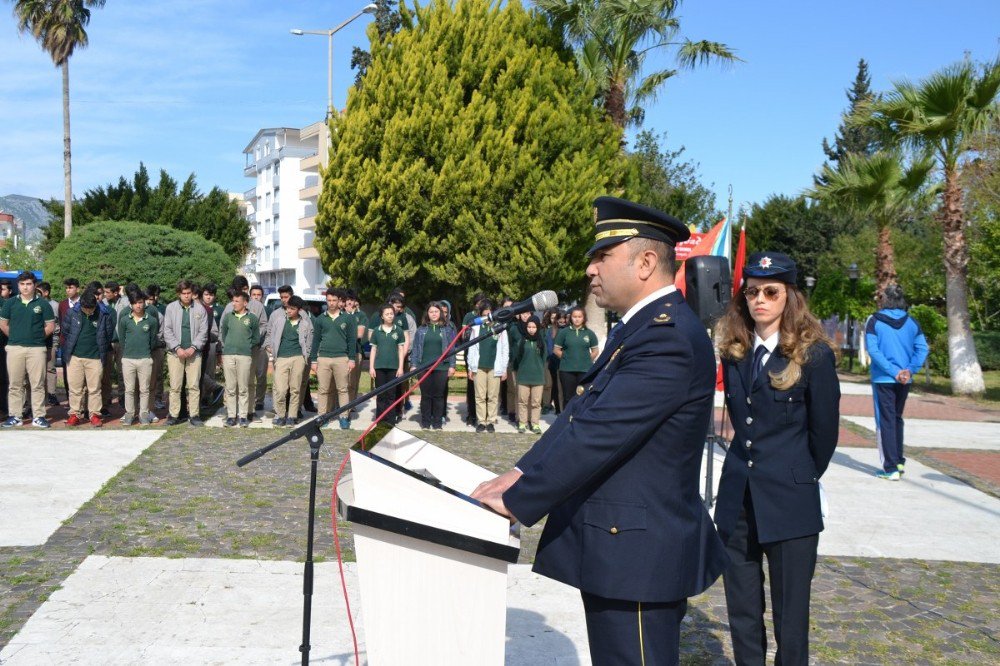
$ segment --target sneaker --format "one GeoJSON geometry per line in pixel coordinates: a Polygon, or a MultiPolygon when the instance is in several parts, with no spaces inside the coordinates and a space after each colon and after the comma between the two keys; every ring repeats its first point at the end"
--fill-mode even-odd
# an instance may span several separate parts
{"type": "Polygon", "coordinates": [[[899,463],[898,465],[897,463],[897,469],[901,477],[905,472],[905,468],[903,463],[899,463]]]}
{"type": "Polygon", "coordinates": [[[234,418],[230,417],[225,419],[224,423],[224,427],[233,427],[237,425],[237,420],[234,418]]]}
{"type": "Polygon", "coordinates": [[[150,418],[150,414],[144,414],[139,416],[139,425],[149,425],[153,422],[150,418]]]}
{"type": "Polygon", "coordinates": [[[291,427],[299,424],[300,420],[301,419],[295,418],[286,418],[285,421],[285,425],[289,427],[291,427]]]}
{"type": "Polygon", "coordinates": [[[518,433],[523,434],[527,432],[527,430],[526,426],[522,423],[518,423],[517,430],[518,433]]]}
{"type": "Polygon", "coordinates": [[[133,417],[123,416],[121,420],[121,425],[124,426],[129,426],[133,425],[134,421],[133,417]]]}
{"type": "Polygon", "coordinates": [[[900,481],[900,474],[898,470],[888,471],[880,470],[874,475],[878,478],[891,481],[900,481]]]}
{"type": "Polygon", "coordinates": [[[93,427],[103,427],[103,422],[101,416],[97,414],[92,414],[90,418],[90,422],[93,427]]]}
{"type": "Polygon", "coordinates": [[[22,419],[15,416],[10,416],[7,420],[3,422],[0,426],[6,428],[19,427],[23,425],[22,419]]]}
{"type": "MultiPolygon", "coordinates": [[[[154,412],[151,411],[147,413],[145,418],[147,419],[145,423],[148,424],[157,423],[159,419],[154,412]]],[[[140,417],[140,422],[142,422],[142,417],[140,417]]]]}
{"type": "Polygon", "coordinates": [[[275,427],[280,427],[285,426],[286,423],[284,418],[274,418],[271,424],[275,427]]]}
{"type": "Polygon", "coordinates": [[[533,424],[530,429],[532,433],[538,435],[542,434],[542,430],[538,424],[533,424]]]}
{"type": "Polygon", "coordinates": [[[77,426],[82,422],[78,415],[72,413],[68,418],[66,422],[66,426],[77,426]]]}
{"type": "Polygon", "coordinates": [[[179,419],[177,417],[169,416],[166,420],[165,425],[169,426],[173,426],[179,423],[179,419]]]}
{"type": "Polygon", "coordinates": [[[248,428],[249,426],[249,422],[247,419],[243,418],[239,420],[239,427],[244,428],[248,428]]]}
{"type": "Polygon", "coordinates": [[[476,431],[477,433],[481,433],[486,432],[486,425],[484,424],[478,424],[476,427],[476,431]]]}
{"type": "Polygon", "coordinates": [[[189,424],[194,427],[200,427],[204,426],[204,422],[198,416],[194,416],[189,419],[189,424]]]}
{"type": "Polygon", "coordinates": [[[46,418],[42,417],[38,417],[32,420],[32,426],[43,428],[50,428],[50,423],[46,418]]]}
{"type": "Polygon", "coordinates": [[[350,419],[342,416],[339,420],[339,425],[341,429],[346,430],[350,429],[350,419]]]}
{"type": "Polygon", "coordinates": [[[495,428],[494,424],[488,424],[486,427],[486,431],[489,433],[495,433],[495,428]]]}

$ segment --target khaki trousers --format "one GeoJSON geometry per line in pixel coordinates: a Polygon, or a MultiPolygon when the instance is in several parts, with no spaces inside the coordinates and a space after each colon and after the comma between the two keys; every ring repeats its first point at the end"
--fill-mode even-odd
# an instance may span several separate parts
{"type": "Polygon", "coordinates": [[[261,345],[252,352],[252,357],[253,361],[252,366],[253,370],[249,385],[251,403],[249,413],[253,411],[256,404],[263,403],[266,391],[267,383],[268,353],[261,345]]]}
{"type": "Polygon", "coordinates": [[[317,362],[317,369],[319,401],[319,413],[329,412],[340,406],[346,405],[350,401],[349,392],[350,373],[348,357],[342,357],[332,358],[320,357],[317,362]]]}
{"type": "Polygon", "coordinates": [[[301,383],[301,376],[306,367],[306,360],[302,355],[291,357],[276,358],[274,362],[274,370],[272,390],[272,398],[276,418],[297,417],[299,407],[301,383]],[[290,396],[287,415],[285,411],[285,401],[290,396]]]}
{"type": "Polygon", "coordinates": [[[201,357],[197,352],[194,356],[184,359],[178,358],[176,354],[172,352],[167,355],[170,394],[169,403],[169,415],[174,418],[179,417],[181,410],[181,396],[182,386],[186,377],[187,387],[187,401],[190,417],[194,418],[199,416],[200,397],[201,357]]]}
{"type": "Polygon", "coordinates": [[[15,415],[24,403],[25,378],[29,389],[32,409],[33,418],[46,417],[46,378],[47,350],[44,346],[38,347],[31,347],[7,344],[7,367],[9,379],[8,402],[11,413],[15,415]]]}
{"type": "Polygon", "coordinates": [[[475,382],[476,415],[479,423],[485,425],[496,424],[498,407],[498,399],[501,382],[501,378],[494,375],[493,369],[486,370],[480,369],[476,371],[475,382]]]}
{"type": "Polygon", "coordinates": [[[163,372],[165,361],[166,349],[162,347],[152,349],[152,359],[153,363],[152,370],[151,388],[148,403],[146,407],[148,412],[153,412],[155,409],[155,400],[162,400],[163,394],[163,372]]]}
{"type": "Polygon", "coordinates": [[[533,386],[518,385],[518,391],[517,416],[519,424],[539,424],[541,403],[540,402],[543,391],[543,385],[533,386]]]}
{"type": "Polygon", "coordinates": [[[87,410],[91,415],[99,413],[103,406],[101,387],[104,363],[99,359],[88,359],[72,356],[67,369],[69,409],[69,414],[82,418],[84,397],[87,397],[87,410]]]}
{"type": "Polygon", "coordinates": [[[153,358],[134,359],[122,358],[122,377],[125,394],[125,419],[133,419],[148,412],[153,365],[153,358]]]}
{"type": "Polygon", "coordinates": [[[228,418],[244,418],[251,410],[249,389],[252,373],[252,357],[232,354],[224,354],[223,359],[223,367],[225,386],[225,405],[228,418]]]}

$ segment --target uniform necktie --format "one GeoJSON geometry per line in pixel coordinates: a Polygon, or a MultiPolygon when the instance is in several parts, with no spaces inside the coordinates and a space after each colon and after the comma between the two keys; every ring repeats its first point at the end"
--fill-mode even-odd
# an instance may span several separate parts
{"type": "Polygon", "coordinates": [[[752,383],[755,383],[759,374],[763,367],[763,359],[768,350],[764,345],[760,345],[755,349],[752,370],[752,383]]]}
{"type": "Polygon", "coordinates": [[[620,330],[623,326],[623,324],[619,322],[614,325],[609,332],[606,339],[605,348],[613,346],[616,337],[620,330]]]}

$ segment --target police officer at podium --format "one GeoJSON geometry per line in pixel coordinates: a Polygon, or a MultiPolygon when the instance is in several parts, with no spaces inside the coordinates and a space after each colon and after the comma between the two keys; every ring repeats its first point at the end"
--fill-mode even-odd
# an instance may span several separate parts
{"type": "Polygon", "coordinates": [[[708,588],[728,564],[724,549],[698,493],[699,472],[713,406],[715,371],[713,348],[704,328],[674,286],[674,244],[689,238],[689,231],[679,220],[653,209],[613,197],[596,199],[596,232],[586,273],[598,305],[622,314],[621,321],[557,421],[519,461],[514,469],[482,485],[472,494],[490,507],[530,527],[548,515],[532,570],[581,590],[593,663],[597,666],[616,664],[676,664],[679,660],[679,633],[688,598],[708,588]]]}

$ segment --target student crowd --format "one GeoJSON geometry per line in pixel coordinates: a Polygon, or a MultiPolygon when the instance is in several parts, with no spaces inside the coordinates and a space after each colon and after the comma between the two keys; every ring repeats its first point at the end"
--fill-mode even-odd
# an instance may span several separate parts
{"type": "MultiPolygon", "coordinates": [[[[15,285],[0,281],[0,418],[5,429],[30,421],[35,427],[49,427],[46,409],[60,404],[56,396],[57,372],[61,366],[68,402],[67,425],[103,425],[115,400],[124,408],[123,425],[156,423],[156,410],[167,409],[166,426],[187,421],[201,427],[200,409],[224,401],[227,427],[246,427],[263,413],[269,366],[272,371],[273,426],[294,426],[306,411],[326,413],[355,400],[366,356],[372,386],[380,387],[411,370],[431,364],[458,335],[449,301],[430,301],[419,320],[406,305],[404,292],[397,288],[370,317],[360,310],[357,294],[347,289],[329,288],[324,302],[302,300],[289,285],[278,288],[279,299],[266,306],[264,289],[237,275],[225,293],[222,307],[218,286],[181,280],[174,286],[175,298],[165,304],[160,286],[93,282],[83,285],[74,277],[63,280],[66,299],[50,301],[51,285],[26,272],[19,275],[15,285]],[[317,401],[313,401],[309,388],[310,376],[317,377],[317,401]]],[[[499,414],[508,418],[523,432],[540,433],[540,414],[561,410],[598,354],[598,337],[587,325],[583,308],[521,314],[508,330],[489,336],[466,352],[467,424],[482,432],[494,432],[499,414]]],[[[454,355],[432,371],[420,385],[420,426],[440,430],[447,419],[448,380],[457,372],[454,355]]],[[[377,397],[378,415],[397,403],[386,420],[397,423],[412,405],[401,400],[407,381],[377,397]]],[[[493,301],[478,293],[462,325],[493,312],[493,301]]],[[[347,430],[357,411],[341,414],[336,425],[347,430]]],[[[466,331],[466,340],[480,336],[480,325],[466,331]]],[[[498,304],[504,308],[515,301],[503,298],[498,304]]]]}

